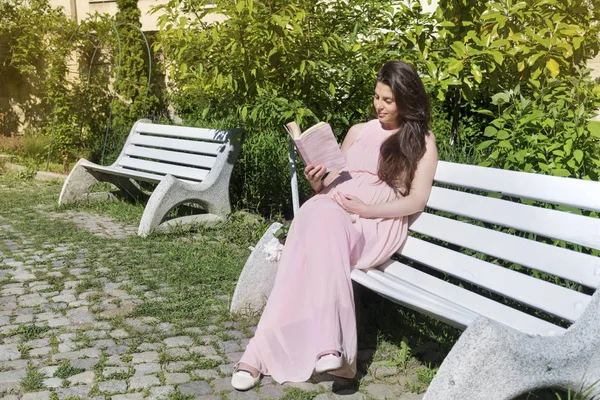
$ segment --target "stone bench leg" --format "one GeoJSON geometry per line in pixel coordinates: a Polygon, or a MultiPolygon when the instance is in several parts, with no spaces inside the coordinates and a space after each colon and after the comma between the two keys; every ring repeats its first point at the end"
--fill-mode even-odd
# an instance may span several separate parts
{"type": "Polygon", "coordinates": [[[65,181],[59,199],[59,205],[83,202],[89,200],[89,189],[95,184],[101,182],[107,182],[112,184],[121,190],[121,192],[132,200],[139,201],[147,197],[132,181],[126,178],[99,172],[93,170],[94,164],[84,159],[80,159],[75,166],[65,181]]]}
{"type": "Polygon", "coordinates": [[[75,203],[85,201],[87,198],[87,194],[91,186],[101,181],[84,167],[86,165],[90,165],[91,163],[84,159],[80,159],[75,166],[65,181],[59,197],[59,205],[75,203]]]}
{"type": "Polygon", "coordinates": [[[563,335],[545,337],[529,335],[485,318],[478,318],[461,336],[443,363],[428,389],[423,400],[509,400],[527,392],[547,388],[559,388],[572,393],[587,394],[590,399],[600,395],[600,291],[596,291],[584,313],[563,335]]]}
{"type": "MultiPolygon", "coordinates": [[[[167,175],[157,186],[150,197],[146,206],[139,226],[138,233],[139,236],[146,236],[156,230],[169,212],[177,206],[187,202],[190,202],[198,204],[216,219],[221,219],[227,216],[231,211],[229,203],[228,192],[223,193],[221,185],[214,185],[210,186],[204,183],[193,184],[185,182],[175,178],[171,175],[167,175]]],[[[229,188],[225,187],[225,192],[229,188]]]]}

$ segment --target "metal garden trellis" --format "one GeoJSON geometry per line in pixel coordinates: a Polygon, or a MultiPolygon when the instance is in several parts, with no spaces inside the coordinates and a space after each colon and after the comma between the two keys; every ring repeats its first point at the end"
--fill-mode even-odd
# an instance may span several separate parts
{"type": "MultiPolygon", "coordinates": [[[[143,103],[144,114],[146,112],[145,103],[148,96],[152,74],[152,55],[147,38],[143,31],[138,27],[130,23],[124,24],[116,24],[113,19],[102,15],[93,16],[100,18],[110,23],[117,40],[118,60],[115,79],[113,85],[116,86],[119,81],[122,62],[122,51],[120,37],[118,27],[126,25],[130,26],[138,30],[143,40],[146,47],[148,58],[148,75],[143,103]]],[[[115,91],[113,91],[109,109],[102,149],[101,160],[101,164],[104,164],[104,160],[107,141],[110,130],[112,117],[112,109],[117,96],[115,91]]],[[[87,91],[89,87],[93,64],[97,54],[108,34],[107,32],[98,42],[94,43],[94,51],[90,60],[87,72],[87,79],[85,89],[87,91]]],[[[56,110],[58,105],[54,106],[50,140],[47,156],[46,171],[48,171],[51,151],[54,140],[56,117],[56,110]]],[[[72,34],[66,45],[67,50],[71,46],[73,41],[83,25],[84,20],[72,34]]],[[[80,125],[80,133],[83,129],[83,120],[80,125]]],[[[80,71],[79,75],[83,75],[80,71]]]]}

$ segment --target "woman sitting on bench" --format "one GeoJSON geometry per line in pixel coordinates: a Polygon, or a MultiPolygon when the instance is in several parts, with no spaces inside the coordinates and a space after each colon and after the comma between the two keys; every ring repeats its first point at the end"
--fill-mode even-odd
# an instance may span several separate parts
{"type": "Polygon", "coordinates": [[[430,192],[437,163],[437,152],[434,136],[429,130],[430,104],[423,84],[412,65],[399,61],[389,61],[377,73],[374,102],[377,119],[351,127],[342,145],[342,151],[347,162],[346,171],[332,171],[323,179],[327,171],[323,166],[308,165],[303,172],[317,194],[303,204],[292,223],[278,268],[275,283],[255,333],[232,376],[232,386],[239,390],[247,390],[253,387],[262,375],[270,375],[278,383],[307,381],[314,372],[327,372],[352,379],[356,372],[357,335],[351,272],[355,268],[365,269],[379,265],[397,252],[407,237],[408,217],[423,210],[430,192]]]}

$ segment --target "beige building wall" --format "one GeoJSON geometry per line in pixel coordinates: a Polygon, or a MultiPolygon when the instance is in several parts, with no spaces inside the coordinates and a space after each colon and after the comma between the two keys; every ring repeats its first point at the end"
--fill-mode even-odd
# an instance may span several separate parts
{"type": "MultiPolygon", "coordinates": [[[[50,4],[55,7],[60,6],[64,7],[65,13],[73,19],[77,19],[78,23],[97,12],[101,14],[106,14],[114,16],[118,10],[116,0],[50,0],[50,4]]],[[[138,0],[138,6],[141,12],[142,31],[146,32],[158,30],[157,21],[159,14],[151,14],[151,8],[167,2],[167,0],[138,0]]],[[[218,20],[219,17],[211,16],[212,20],[218,20]]]]}

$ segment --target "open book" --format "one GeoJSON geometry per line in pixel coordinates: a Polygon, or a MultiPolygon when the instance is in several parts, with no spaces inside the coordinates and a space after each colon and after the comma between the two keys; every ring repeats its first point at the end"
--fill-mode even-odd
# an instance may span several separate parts
{"type": "Polygon", "coordinates": [[[346,163],[340,148],[329,124],[325,122],[321,122],[309,128],[302,133],[296,122],[291,122],[285,125],[285,129],[291,137],[301,157],[306,165],[311,164],[315,166],[322,165],[326,167],[328,171],[333,171],[341,169],[345,167],[346,163]]]}

